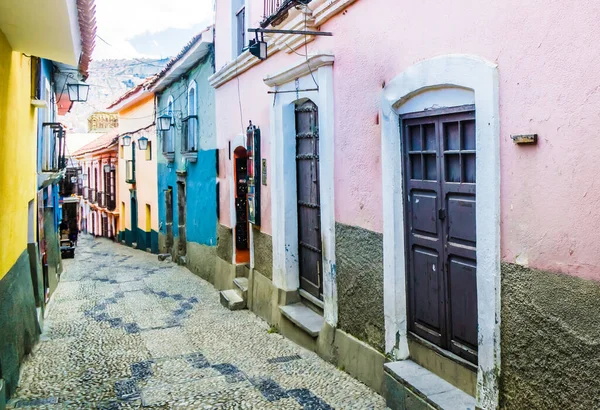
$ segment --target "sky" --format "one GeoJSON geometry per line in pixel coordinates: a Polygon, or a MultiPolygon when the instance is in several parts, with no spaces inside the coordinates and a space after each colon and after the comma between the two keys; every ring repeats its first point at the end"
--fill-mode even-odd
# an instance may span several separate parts
{"type": "Polygon", "coordinates": [[[213,19],[213,0],[96,0],[97,37],[93,58],[97,60],[113,58],[162,58],[174,56],[189,39],[209,25],[213,19]]]}

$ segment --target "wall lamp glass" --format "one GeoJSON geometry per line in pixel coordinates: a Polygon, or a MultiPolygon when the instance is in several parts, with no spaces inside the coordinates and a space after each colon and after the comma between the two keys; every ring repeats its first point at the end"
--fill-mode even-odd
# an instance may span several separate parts
{"type": "Polygon", "coordinates": [[[171,128],[172,122],[172,117],[169,115],[163,115],[159,117],[158,118],[158,126],[160,131],[167,131],[171,128]]]}
{"type": "Polygon", "coordinates": [[[144,137],[142,137],[138,139],[138,144],[139,150],[143,150],[143,151],[147,150],[148,146],[148,138],[144,137]]]}
{"type": "Polygon", "coordinates": [[[122,145],[125,146],[130,146],[131,144],[131,140],[132,140],[131,136],[127,135],[126,135],[122,137],[122,145]]]}
{"type": "Polygon", "coordinates": [[[89,90],[89,85],[84,83],[68,83],[67,86],[69,97],[70,102],[86,102],[88,98],[89,90]]]}

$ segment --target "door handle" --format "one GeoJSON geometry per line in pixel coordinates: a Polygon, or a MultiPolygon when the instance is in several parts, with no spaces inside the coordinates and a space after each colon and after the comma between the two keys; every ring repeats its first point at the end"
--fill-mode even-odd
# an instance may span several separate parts
{"type": "Polygon", "coordinates": [[[446,218],[446,210],[444,209],[440,209],[438,212],[439,219],[441,220],[445,220],[446,218]]]}

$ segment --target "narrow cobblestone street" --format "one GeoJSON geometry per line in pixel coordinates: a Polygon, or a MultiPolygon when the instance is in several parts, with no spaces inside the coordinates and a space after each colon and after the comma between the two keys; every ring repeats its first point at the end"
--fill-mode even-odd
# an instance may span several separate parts
{"type": "Polygon", "coordinates": [[[54,297],[40,342],[24,364],[20,386],[8,408],[61,409],[65,408],[84,409],[90,408],[107,409],[148,407],[158,408],[217,409],[249,408],[262,409],[385,409],[384,400],[370,389],[320,358],[270,330],[267,324],[248,311],[231,312],[220,305],[218,293],[213,287],[184,268],[170,262],[159,262],[155,256],[100,239],[85,236],[80,240],[75,259],[64,260],[65,271],[54,297]]]}

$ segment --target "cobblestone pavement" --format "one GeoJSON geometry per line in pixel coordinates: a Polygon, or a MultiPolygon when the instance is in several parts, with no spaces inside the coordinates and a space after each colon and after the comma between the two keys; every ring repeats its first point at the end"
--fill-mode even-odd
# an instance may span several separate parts
{"type": "Polygon", "coordinates": [[[106,240],[84,236],[79,242],[75,259],[64,260],[65,271],[54,297],[40,342],[24,363],[19,387],[8,408],[63,409],[177,408],[194,409],[385,409],[384,400],[367,387],[305,349],[275,333],[270,333],[267,324],[248,311],[231,312],[220,305],[218,291],[186,269],[169,262],[159,262],[156,256],[122,246],[106,240]]]}

